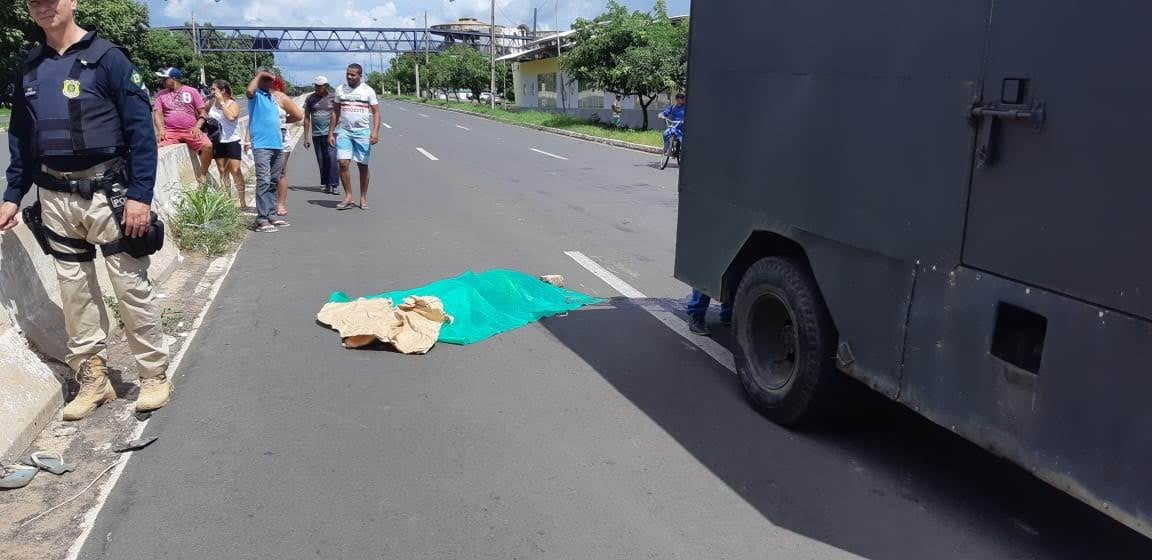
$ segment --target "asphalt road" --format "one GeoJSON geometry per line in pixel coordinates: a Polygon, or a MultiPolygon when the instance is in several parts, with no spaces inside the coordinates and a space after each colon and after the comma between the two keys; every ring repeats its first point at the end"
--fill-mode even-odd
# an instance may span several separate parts
{"type": "Polygon", "coordinates": [[[677,205],[676,170],[655,170],[655,156],[600,146],[422,107],[385,103],[382,136],[373,158],[372,210],[336,212],[337,197],[318,193],[315,160],[301,149],[290,161],[292,227],[278,234],[255,234],[247,241],[179,372],[176,400],[147,427],[160,441],[135,455],[98,518],[82,559],[325,558],[819,559],[861,557],[880,559],[1152,558],[1151,543],[1066,496],[897,406],[876,402],[852,425],[803,435],[778,428],[749,408],[732,373],[632,302],[624,299],[536,324],[471,347],[438,346],[426,357],[341,349],[336,335],[316,325],[314,317],[332,290],[366,294],[413,286],[471,269],[513,268],[536,274],[564,274],[573,288],[608,298],[619,294],[564,253],[580,251],[661,305],[674,308],[687,289],[671,278],[677,205]]]}

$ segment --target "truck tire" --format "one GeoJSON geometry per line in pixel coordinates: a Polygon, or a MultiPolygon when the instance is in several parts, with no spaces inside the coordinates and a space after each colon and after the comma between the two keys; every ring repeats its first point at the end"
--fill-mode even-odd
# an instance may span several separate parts
{"type": "Polygon", "coordinates": [[[769,257],[754,263],[742,278],[735,297],[733,329],[737,345],[735,361],[739,377],[751,401],[772,420],[785,426],[799,426],[823,420],[836,407],[845,381],[835,367],[837,334],[812,273],[804,262],[788,257],[769,257]]]}

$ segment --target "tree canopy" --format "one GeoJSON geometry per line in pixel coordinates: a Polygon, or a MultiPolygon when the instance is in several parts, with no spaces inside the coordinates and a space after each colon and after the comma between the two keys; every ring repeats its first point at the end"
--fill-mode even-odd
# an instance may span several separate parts
{"type": "MultiPolygon", "coordinates": [[[[385,90],[391,91],[399,81],[402,93],[410,93],[415,91],[415,65],[420,64],[421,86],[432,91],[443,92],[462,90],[469,90],[477,101],[481,93],[489,89],[490,73],[489,60],[485,54],[476,49],[461,45],[456,45],[430,55],[429,62],[425,64],[423,54],[407,53],[395,56],[392,60],[390,68],[383,74],[382,81],[385,85],[385,90]]],[[[497,90],[504,90],[504,84],[512,81],[511,66],[507,64],[497,64],[497,90]]]]}
{"type": "MultiPolygon", "coordinates": [[[[273,66],[274,58],[271,53],[257,53],[254,60],[253,54],[240,52],[196,54],[192,40],[187,35],[160,30],[148,29],[148,9],[140,0],[86,0],[78,4],[76,17],[79,24],[86,27],[95,27],[102,36],[124,47],[133,62],[144,75],[148,76],[157,69],[170,66],[181,68],[186,73],[188,83],[199,82],[198,69],[203,65],[207,80],[224,78],[234,85],[247,84],[253,73],[253,66],[273,66]]],[[[11,104],[17,74],[28,49],[37,35],[37,28],[28,15],[25,1],[4,2],[0,10],[0,105],[11,104]]]]}
{"type": "Polygon", "coordinates": [[[685,88],[687,73],[688,25],[671,21],[667,13],[665,0],[657,0],[651,12],[630,11],[616,0],[609,0],[605,13],[591,20],[579,19],[573,24],[572,48],[562,56],[562,66],[569,76],[579,81],[583,87],[603,89],[611,93],[638,98],[644,111],[644,129],[648,128],[647,109],[660,94],[685,88]]]}

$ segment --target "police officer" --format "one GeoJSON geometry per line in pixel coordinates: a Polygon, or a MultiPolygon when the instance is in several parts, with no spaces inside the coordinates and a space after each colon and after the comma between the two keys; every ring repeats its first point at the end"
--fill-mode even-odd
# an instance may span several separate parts
{"type": "Polygon", "coordinates": [[[22,67],[22,78],[17,87],[9,134],[11,159],[7,174],[8,186],[0,206],[0,232],[16,227],[20,201],[35,184],[39,202],[23,214],[46,253],[54,255],[68,339],[67,363],[77,374],[81,391],[64,409],[64,420],[80,420],[117,396],[107,376],[105,341],[109,327],[93,260],[98,247],[103,254],[131,351],[135,356],[141,385],[135,409],[142,412],[167,405],[173,387],[167,375],[169,355],[148,275],[149,257],[162,243],[163,231],[150,210],[157,163],[157,148],[149,98],[141,77],[120,47],[77,25],[73,17],[78,0],[26,0],[29,13],[44,33],[22,67]]]}

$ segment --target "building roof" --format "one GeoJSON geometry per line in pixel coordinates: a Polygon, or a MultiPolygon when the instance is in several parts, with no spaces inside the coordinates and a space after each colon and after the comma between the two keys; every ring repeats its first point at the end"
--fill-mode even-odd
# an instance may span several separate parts
{"type": "MultiPolygon", "coordinates": [[[[557,53],[557,45],[558,39],[563,50],[574,41],[571,37],[577,30],[569,30],[557,34],[553,34],[543,38],[528,42],[516,52],[499,57],[496,61],[503,61],[524,62],[555,57],[557,53]]],[[[671,16],[669,20],[675,23],[687,20],[688,16],[671,16]]]]}
{"type": "Polygon", "coordinates": [[[510,61],[521,62],[538,59],[549,58],[556,55],[558,38],[561,43],[561,48],[571,43],[570,37],[577,32],[574,30],[569,30],[540,39],[528,42],[517,52],[499,57],[496,61],[510,61]]]}

